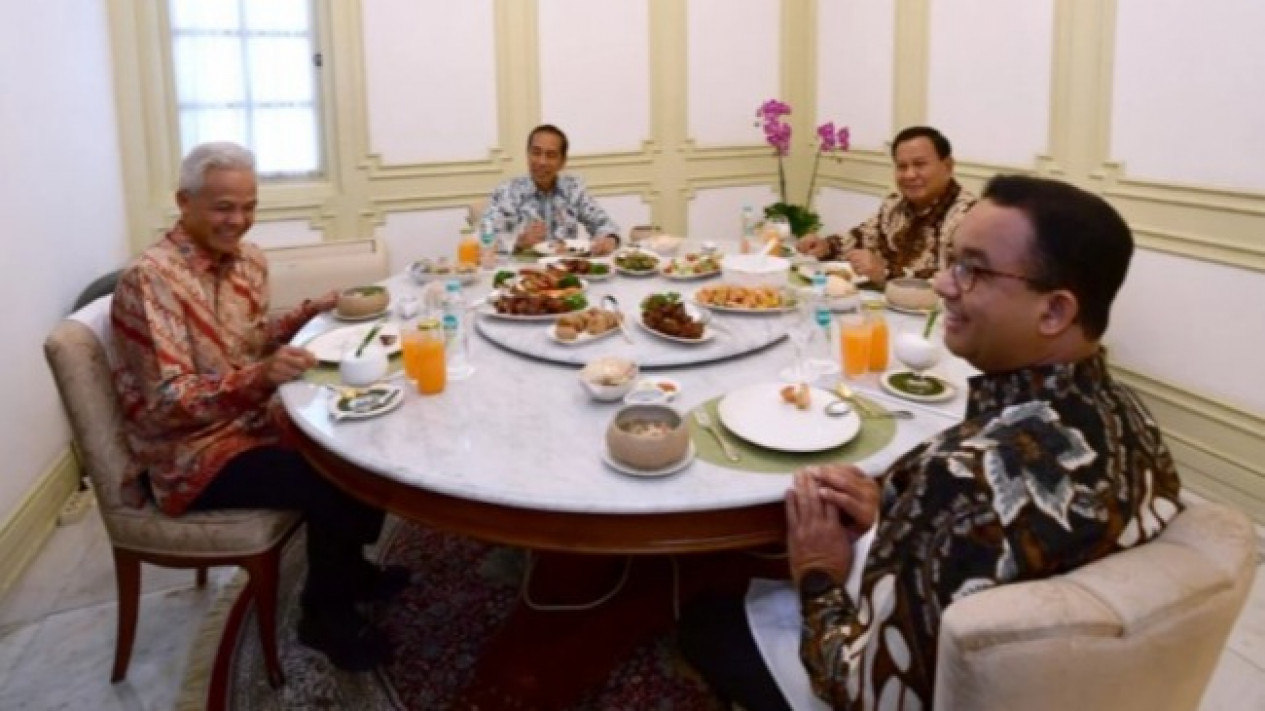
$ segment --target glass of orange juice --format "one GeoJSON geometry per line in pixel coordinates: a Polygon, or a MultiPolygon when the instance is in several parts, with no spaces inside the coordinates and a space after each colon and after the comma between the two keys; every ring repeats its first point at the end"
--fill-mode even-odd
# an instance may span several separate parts
{"type": "Polygon", "coordinates": [[[434,394],[442,392],[446,384],[446,371],[444,347],[444,336],[440,322],[436,319],[421,319],[414,327],[403,330],[401,343],[406,376],[416,384],[419,394],[434,394]]]}
{"type": "Polygon", "coordinates": [[[458,245],[457,258],[458,263],[477,267],[480,261],[481,247],[479,241],[469,228],[462,230],[461,238],[458,245]]]}
{"type": "Polygon", "coordinates": [[[873,330],[873,326],[865,317],[863,313],[855,313],[844,316],[840,321],[840,333],[843,371],[846,378],[857,378],[867,373],[870,367],[870,353],[873,330]]]}
{"type": "Polygon", "coordinates": [[[867,319],[871,326],[871,337],[869,357],[869,370],[873,372],[882,372],[886,370],[889,364],[890,346],[889,328],[882,311],[883,307],[879,302],[865,303],[867,319]]]}

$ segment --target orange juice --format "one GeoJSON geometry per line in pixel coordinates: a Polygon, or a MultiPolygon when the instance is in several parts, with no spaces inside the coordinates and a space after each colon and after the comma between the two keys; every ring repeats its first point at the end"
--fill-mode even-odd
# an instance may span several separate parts
{"type": "Polygon", "coordinates": [[[873,329],[871,325],[863,322],[857,323],[846,323],[841,326],[841,345],[844,375],[850,378],[862,376],[868,371],[870,362],[870,351],[873,329]]]}
{"type": "Polygon", "coordinates": [[[886,322],[880,313],[872,311],[870,315],[871,335],[869,355],[869,370],[875,372],[882,372],[887,369],[889,360],[889,330],[886,322]]]}
{"type": "Polygon", "coordinates": [[[420,394],[436,394],[442,392],[446,384],[446,368],[444,348],[444,334],[437,320],[419,322],[418,328],[402,344],[405,348],[405,369],[415,380],[420,394]],[[407,345],[410,339],[414,345],[407,345]]]}
{"type": "Polygon", "coordinates": [[[466,264],[477,267],[480,260],[481,245],[471,232],[467,232],[463,234],[458,246],[457,261],[460,264],[466,264]]]}
{"type": "Polygon", "coordinates": [[[404,328],[401,333],[402,359],[405,373],[408,380],[416,382],[419,378],[420,370],[420,355],[425,337],[417,328],[404,328]]]}

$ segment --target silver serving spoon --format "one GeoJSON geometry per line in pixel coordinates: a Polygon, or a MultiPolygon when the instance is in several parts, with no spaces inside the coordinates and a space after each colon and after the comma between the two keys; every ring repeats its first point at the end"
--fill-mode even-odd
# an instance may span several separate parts
{"type": "Polygon", "coordinates": [[[616,313],[618,327],[623,338],[630,344],[635,343],[625,324],[624,314],[616,297],[612,295],[608,294],[602,297],[600,302],[603,308],[616,313]]]}

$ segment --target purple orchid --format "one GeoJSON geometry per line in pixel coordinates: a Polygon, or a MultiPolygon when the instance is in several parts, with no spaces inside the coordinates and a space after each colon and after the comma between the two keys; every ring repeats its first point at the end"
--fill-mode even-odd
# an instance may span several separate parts
{"type": "MultiPolygon", "coordinates": [[[[782,159],[789,154],[792,131],[791,125],[781,119],[793,113],[790,105],[775,99],[769,99],[759,106],[756,113],[757,125],[761,125],[766,142],[773,147],[778,158],[779,184],[782,202],[786,203],[785,172],[782,159]]],[[[847,151],[850,147],[850,131],[848,127],[836,128],[834,121],[828,121],[817,128],[818,148],[814,161],[805,209],[810,209],[817,176],[821,154],[847,151]]]]}

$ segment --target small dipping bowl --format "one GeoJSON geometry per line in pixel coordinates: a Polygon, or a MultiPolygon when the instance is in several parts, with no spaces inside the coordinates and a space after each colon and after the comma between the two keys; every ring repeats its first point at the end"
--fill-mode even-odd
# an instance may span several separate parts
{"type": "Polygon", "coordinates": [[[635,362],[625,358],[608,356],[598,358],[588,363],[579,373],[580,384],[595,401],[610,402],[620,400],[632,390],[639,373],[639,367],[635,362]]]}

